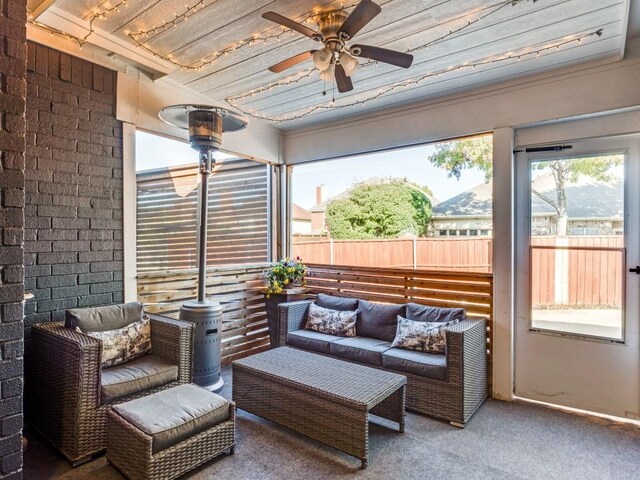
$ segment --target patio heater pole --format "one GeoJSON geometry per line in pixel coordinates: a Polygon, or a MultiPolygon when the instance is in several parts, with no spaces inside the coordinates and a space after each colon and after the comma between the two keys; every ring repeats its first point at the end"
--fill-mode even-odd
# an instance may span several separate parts
{"type": "Polygon", "coordinates": [[[208,182],[214,162],[212,158],[213,150],[201,149],[200,154],[201,195],[200,206],[200,217],[198,250],[198,302],[205,302],[206,280],[207,237],[208,217],[208,182]]]}
{"type": "Polygon", "coordinates": [[[199,152],[199,172],[201,180],[199,208],[198,243],[198,273],[197,300],[187,301],[180,307],[180,319],[195,323],[194,356],[194,370],[193,381],[197,384],[216,392],[223,388],[224,382],[220,375],[221,355],[222,308],[218,302],[209,302],[206,297],[207,240],[208,214],[208,184],[214,162],[213,153],[221,147],[223,132],[235,131],[246,127],[247,122],[246,118],[232,111],[223,108],[203,105],[174,105],[160,110],[159,117],[170,125],[189,130],[189,144],[199,152]]]}

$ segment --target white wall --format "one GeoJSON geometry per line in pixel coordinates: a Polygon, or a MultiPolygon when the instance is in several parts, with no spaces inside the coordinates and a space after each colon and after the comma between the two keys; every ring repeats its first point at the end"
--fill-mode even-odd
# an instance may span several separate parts
{"type": "Polygon", "coordinates": [[[501,127],[515,127],[552,120],[632,107],[640,105],[640,37],[628,42],[626,60],[609,59],[549,72],[475,90],[466,94],[460,94],[346,119],[332,124],[285,133],[284,146],[284,161],[291,164],[326,158],[334,158],[347,155],[434,141],[494,130],[501,127]]]}
{"type": "MultiPolygon", "coordinates": [[[[117,119],[132,124],[139,128],[179,138],[187,139],[187,131],[170,126],[159,119],[158,114],[159,110],[169,105],[194,103],[211,104],[211,99],[193,90],[180,85],[167,79],[153,81],[134,68],[130,68],[125,72],[118,72],[117,111],[117,119]]],[[[273,163],[281,163],[281,136],[279,131],[266,123],[251,118],[248,127],[244,130],[224,135],[222,148],[226,151],[259,161],[273,163]]]]}

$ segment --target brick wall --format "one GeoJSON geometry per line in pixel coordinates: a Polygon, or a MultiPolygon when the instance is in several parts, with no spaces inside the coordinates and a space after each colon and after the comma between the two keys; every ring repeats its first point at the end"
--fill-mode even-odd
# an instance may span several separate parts
{"type": "Polygon", "coordinates": [[[21,432],[22,428],[23,352],[23,307],[22,303],[24,291],[23,248],[25,144],[26,44],[25,20],[26,16],[26,0],[0,0],[0,356],[0,380],[1,384],[0,415],[0,478],[22,478],[21,432]]]}
{"type": "Polygon", "coordinates": [[[29,42],[27,56],[27,107],[25,241],[26,289],[36,297],[25,305],[25,328],[38,322],[62,320],[67,308],[117,303],[123,300],[122,223],[122,125],[115,117],[115,92],[116,72],[47,47],[29,42]]]}

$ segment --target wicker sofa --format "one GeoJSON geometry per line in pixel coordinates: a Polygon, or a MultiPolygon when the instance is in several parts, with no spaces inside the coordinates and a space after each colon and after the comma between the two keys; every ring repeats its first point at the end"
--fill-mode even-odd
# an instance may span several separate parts
{"type": "MultiPolygon", "coordinates": [[[[27,369],[27,407],[29,424],[65,455],[74,466],[90,460],[92,455],[106,449],[107,410],[110,406],[182,384],[191,382],[193,369],[193,346],[194,328],[193,324],[156,315],[148,314],[151,320],[151,353],[123,364],[103,369],[101,365],[101,341],[80,332],[70,324],[67,311],[67,322],[56,322],[33,325],[31,337],[31,351],[27,369]]],[[[139,317],[142,313],[142,304],[134,303],[116,306],[124,312],[139,317]]],[[[102,330],[109,329],[108,325],[103,325],[102,330]]]]}
{"type": "Polygon", "coordinates": [[[279,306],[278,346],[289,346],[403,374],[407,377],[407,409],[446,420],[462,428],[487,397],[486,321],[482,319],[465,318],[463,310],[441,309],[409,303],[404,305],[383,305],[356,299],[319,294],[315,302],[322,307],[338,310],[359,310],[355,338],[338,337],[304,329],[311,300],[284,303],[279,306]],[[463,315],[462,321],[447,328],[447,354],[435,354],[391,348],[397,315],[417,320],[425,320],[425,314],[429,321],[445,321],[453,315],[463,315]]]}

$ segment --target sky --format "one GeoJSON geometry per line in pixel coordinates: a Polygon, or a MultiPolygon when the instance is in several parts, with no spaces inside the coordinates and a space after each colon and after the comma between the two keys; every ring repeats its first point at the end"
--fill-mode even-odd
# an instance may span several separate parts
{"type": "Polygon", "coordinates": [[[428,145],[332,160],[297,166],[293,167],[292,190],[292,201],[307,210],[316,204],[316,186],[324,184],[328,199],[344,191],[354,184],[372,177],[388,177],[403,178],[423,186],[428,185],[438,201],[444,201],[484,182],[484,173],[476,169],[463,170],[460,180],[449,176],[445,170],[431,165],[427,159],[435,150],[432,145],[428,145]]]}
{"type": "MultiPolygon", "coordinates": [[[[450,178],[445,170],[431,165],[426,158],[435,151],[433,146],[427,145],[314,163],[297,166],[293,168],[292,189],[292,201],[307,210],[316,204],[316,187],[324,183],[328,199],[344,191],[354,184],[372,177],[385,177],[404,178],[421,186],[428,185],[438,201],[443,201],[484,182],[484,173],[475,169],[464,170],[460,179],[450,178]]],[[[198,159],[197,153],[187,143],[137,130],[136,135],[136,171],[155,169],[171,166],[197,163],[198,159]]],[[[218,151],[215,158],[229,158],[232,156],[218,151]]]]}
{"type": "MultiPolygon", "coordinates": [[[[172,139],[138,130],[136,133],[136,171],[155,169],[172,166],[198,163],[198,154],[196,150],[192,149],[188,143],[172,139]]],[[[224,158],[232,158],[233,156],[220,152],[216,152],[213,157],[217,159],[224,158]]]]}

